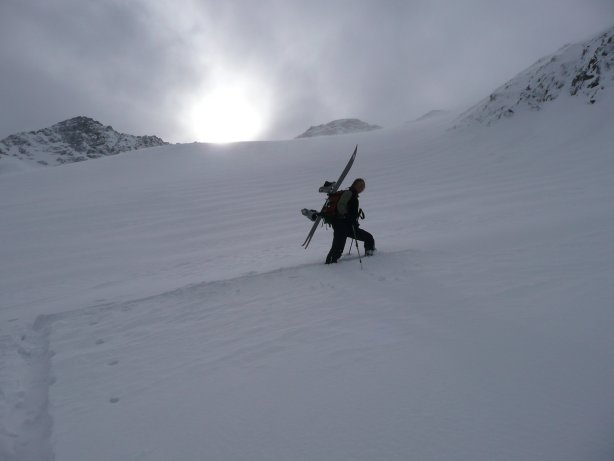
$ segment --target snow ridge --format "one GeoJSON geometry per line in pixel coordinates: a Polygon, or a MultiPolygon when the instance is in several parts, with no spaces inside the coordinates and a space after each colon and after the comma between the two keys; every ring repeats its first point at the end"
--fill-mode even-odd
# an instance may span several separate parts
{"type": "Polygon", "coordinates": [[[469,122],[475,121],[488,125],[502,118],[508,118],[522,110],[540,110],[547,103],[565,95],[582,98],[589,104],[598,103],[605,92],[611,91],[614,86],[614,27],[586,42],[562,47],[559,51],[543,58],[496,90],[485,99],[461,115],[461,120],[469,122]]]}
{"type": "Polygon", "coordinates": [[[417,118],[412,121],[406,123],[408,123],[419,122],[439,117],[444,115],[447,114],[447,110],[436,109],[428,112],[417,118]]]}
{"type": "Polygon", "coordinates": [[[136,136],[117,132],[110,126],[105,126],[99,122],[87,117],[79,116],[40,130],[13,134],[0,141],[0,160],[13,158],[33,166],[54,166],[97,158],[116,154],[127,151],[169,144],[156,136],[136,136]]]}

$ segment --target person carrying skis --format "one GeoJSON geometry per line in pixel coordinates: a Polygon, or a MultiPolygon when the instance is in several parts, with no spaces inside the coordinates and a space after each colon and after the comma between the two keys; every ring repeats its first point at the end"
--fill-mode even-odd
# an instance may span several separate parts
{"type": "Polygon", "coordinates": [[[331,248],[326,258],[326,264],[336,263],[342,254],[348,237],[364,242],[365,256],[371,256],[375,250],[373,235],[364,230],[359,228],[358,218],[362,211],[359,207],[358,195],[365,190],[366,185],[364,179],[358,177],[352,184],[349,189],[343,192],[337,203],[336,215],[328,219],[328,223],[333,227],[334,234],[331,248]]]}

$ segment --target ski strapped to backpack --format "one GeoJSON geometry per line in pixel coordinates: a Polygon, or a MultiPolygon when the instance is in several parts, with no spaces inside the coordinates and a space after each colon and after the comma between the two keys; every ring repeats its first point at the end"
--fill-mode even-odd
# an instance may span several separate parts
{"type": "MultiPolygon", "coordinates": [[[[319,213],[315,210],[309,210],[305,209],[301,210],[302,214],[304,215],[314,222],[314,223],[303,244],[301,245],[305,248],[307,248],[322,218],[322,214],[329,201],[331,195],[335,194],[352,166],[357,153],[357,144],[349,160],[339,178],[336,182],[326,182],[324,186],[320,188],[320,192],[327,193],[329,196],[322,209],[319,213]]],[[[336,211],[336,204],[335,209],[336,211]]]]}

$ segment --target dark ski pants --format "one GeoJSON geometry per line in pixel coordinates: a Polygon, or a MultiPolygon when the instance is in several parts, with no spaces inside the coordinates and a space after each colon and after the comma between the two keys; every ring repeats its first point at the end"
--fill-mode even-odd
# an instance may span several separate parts
{"type": "Polygon", "coordinates": [[[358,227],[359,226],[354,227],[354,223],[342,221],[332,223],[334,233],[332,245],[326,259],[326,264],[335,263],[341,256],[343,252],[347,238],[356,238],[356,240],[364,242],[365,251],[372,250],[374,249],[374,238],[370,233],[358,227]]]}

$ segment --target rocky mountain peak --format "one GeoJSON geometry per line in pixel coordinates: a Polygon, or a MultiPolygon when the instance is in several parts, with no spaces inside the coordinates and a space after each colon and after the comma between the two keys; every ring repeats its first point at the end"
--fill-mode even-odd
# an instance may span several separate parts
{"type": "Polygon", "coordinates": [[[607,91],[614,91],[614,27],[586,42],[572,45],[567,45],[552,55],[546,56],[496,90],[485,99],[460,116],[465,121],[476,121],[489,125],[502,118],[511,117],[523,109],[540,110],[547,103],[563,96],[582,98],[587,104],[595,104],[599,102],[603,93],[607,91]]]}
{"type": "Polygon", "coordinates": [[[18,160],[25,165],[38,166],[53,166],[113,155],[127,151],[169,144],[156,136],[138,136],[117,132],[110,126],[106,126],[90,117],[79,116],[55,124],[50,127],[39,130],[14,134],[0,141],[0,161],[9,159],[13,161],[18,160]]]}

